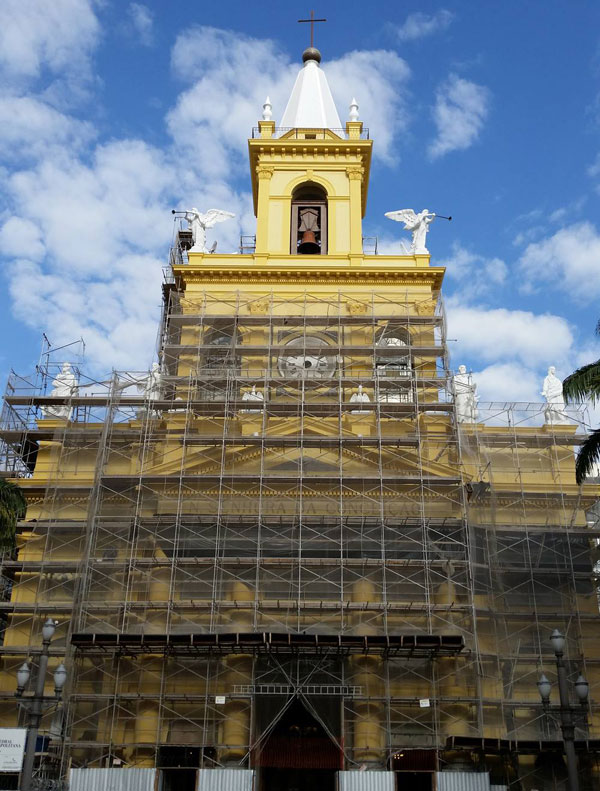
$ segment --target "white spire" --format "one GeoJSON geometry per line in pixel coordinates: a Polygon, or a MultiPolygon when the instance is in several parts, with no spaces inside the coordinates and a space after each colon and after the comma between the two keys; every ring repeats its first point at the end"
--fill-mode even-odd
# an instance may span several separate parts
{"type": "Polygon", "coordinates": [[[267,96],[264,104],[263,105],[263,109],[262,120],[268,121],[272,119],[272,107],[271,102],[269,96],[267,96]]]}
{"type": "Polygon", "coordinates": [[[281,126],[285,128],[323,128],[338,129],[342,126],[324,73],[319,66],[321,57],[319,51],[313,48],[308,48],[303,54],[304,65],[298,75],[281,121],[281,126]]]}
{"type": "Polygon", "coordinates": [[[358,104],[355,97],[353,98],[350,104],[349,109],[349,119],[351,122],[355,122],[359,120],[359,109],[358,104]]]}

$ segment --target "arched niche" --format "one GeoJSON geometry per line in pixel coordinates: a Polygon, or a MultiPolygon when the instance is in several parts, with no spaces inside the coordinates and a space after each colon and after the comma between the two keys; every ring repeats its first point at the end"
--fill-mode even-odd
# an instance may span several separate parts
{"type": "Polygon", "coordinates": [[[296,254],[322,255],[327,253],[328,203],[327,192],[324,187],[313,181],[305,181],[295,186],[292,192],[291,201],[291,227],[290,254],[296,254]]]}

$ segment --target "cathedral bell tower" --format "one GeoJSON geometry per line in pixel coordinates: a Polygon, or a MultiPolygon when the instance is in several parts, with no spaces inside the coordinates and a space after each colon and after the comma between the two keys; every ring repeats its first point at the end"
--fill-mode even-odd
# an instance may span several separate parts
{"type": "Polygon", "coordinates": [[[326,78],[319,65],[322,55],[312,46],[303,53],[304,64],[298,76],[279,128],[269,117],[259,121],[258,136],[249,141],[249,150],[255,213],[257,217],[256,254],[261,257],[308,255],[325,255],[348,258],[362,255],[362,218],[365,214],[372,145],[355,110],[356,120],[350,120],[342,127],[326,78]]]}

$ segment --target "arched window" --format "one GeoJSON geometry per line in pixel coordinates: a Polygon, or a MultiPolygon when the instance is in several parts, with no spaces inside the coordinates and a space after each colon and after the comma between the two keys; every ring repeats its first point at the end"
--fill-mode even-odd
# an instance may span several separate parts
{"type": "Polygon", "coordinates": [[[315,255],[327,253],[327,193],[321,186],[312,182],[307,182],[296,187],[292,195],[291,237],[290,254],[304,254],[315,255]]]}
{"type": "Polygon", "coordinates": [[[376,355],[376,369],[379,376],[389,376],[395,378],[409,377],[411,373],[411,362],[407,347],[411,345],[410,332],[404,327],[390,324],[380,330],[376,337],[376,347],[386,347],[386,354],[376,355]]]}

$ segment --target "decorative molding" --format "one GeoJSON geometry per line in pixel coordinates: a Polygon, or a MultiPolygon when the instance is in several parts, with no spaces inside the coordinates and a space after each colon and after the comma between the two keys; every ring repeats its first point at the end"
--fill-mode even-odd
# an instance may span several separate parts
{"type": "Polygon", "coordinates": [[[368,307],[366,303],[360,302],[352,301],[346,303],[346,307],[349,314],[354,315],[364,315],[368,312],[368,307]]]}
{"type": "Polygon", "coordinates": [[[364,174],[364,168],[357,166],[346,167],[346,172],[348,176],[349,180],[357,180],[362,181],[364,174]]]}
{"type": "Polygon", "coordinates": [[[247,305],[248,312],[252,315],[266,315],[269,308],[270,302],[269,298],[264,297],[259,299],[254,300],[247,305]]]}
{"type": "Polygon", "coordinates": [[[185,283],[234,283],[238,284],[271,283],[279,284],[292,283],[309,283],[321,286],[335,286],[339,284],[349,285],[353,284],[404,285],[416,284],[439,289],[443,273],[427,268],[393,272],[368,269],[358,269],[339,271],[324,269],[305,269],[255,268],[237,272],[220,269],[209,269],[204,266],[192,269],[188,266],[177,267],[177,273],[185,283]]]}
{"type": "Polygon", "coordinates": [[[270,166],[263,165],[259,165],[256,169],[257,175],[259,179],[271,179],[274,173],[275,168],[270,166]]]}
{"type": "Polygon", "coordinates": [[[437,299],[433,299],[429,300],[421,301],[415,303],[415,310],[419,316],[424,315],[430,315],[434,313],[437,303],[437,299]]]}

